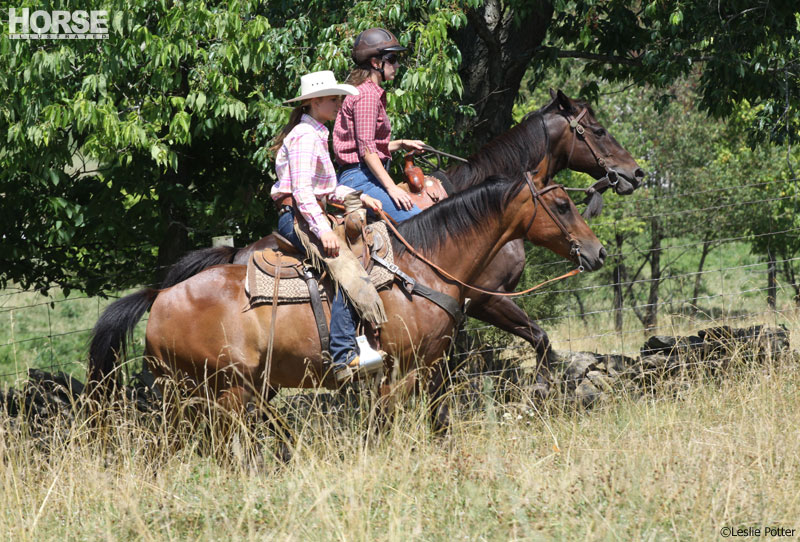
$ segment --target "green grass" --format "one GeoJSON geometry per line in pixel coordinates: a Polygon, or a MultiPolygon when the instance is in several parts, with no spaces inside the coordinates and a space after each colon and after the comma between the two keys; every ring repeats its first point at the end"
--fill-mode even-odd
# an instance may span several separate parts
{"type": "MultiPolygon", "coordinates": [[[[63,371],[83,380],[86,372],[86,362],[91,329],[101,313],[115,299],[89,298],[79,293],[74,293],[67,297],[54,288],[48,296],[10,288],[0,292],[0,385],[13,383],[17,379],[25,379],[29,367],[54,371],[63,371]]],[[[135,348],[142,349],[143,324],[139,323],[135,348]]]]}
{"type": "MultiPolygon", "coordinates": [[[[432,436],[425,419],[424,398],[405,404],[393,426],[376,438],[369,426],[368,405],[360,404],[335,415],[318,406],[307,409],[292,406],[282,397],[276,403],[292,420],[297,443],[293,460],[284,466],[271,455],[276,443],[260,425],[206,409],[200,419],[211,431],[165,422],[158,416],[142,416],[127,405],[90,424],[85,411],[42,428],[0,413],[0,540],[448,540],[716,540],[721,527],[769,525],[800,529],[800,365],[791,357],[766,366],[739,367],[718,378],[699,378],[677,398],[665,392],[644,398],[618,395],[587,411],[549,402],[542,406],[523,393],[512,404],[485,400],[478,409],[457,411],[450,436],[432,436]],[[232,424],[233,432],[223,431],[219,420],[232,424]]],[[[27,367],[64,370],[83,379],[88,331],[109,301],[6,291],[0,301],[0,371],[4,387],[25,377],[27,367]]],[[[556,348],[609,352],[638,350],[644,337],[635,317],[627,312],[624,335],[616,335],[608,312],[582,320],[567,297],[565,318],[544,322],[556,348]]],[[[741,314],[758,314],[766,308],[764,293],[719,299],[719,310],[696,315],[662,314],[664,331],[684,334],[716,324],[786,323],[796,346],[798,326],[789,292],[779,291],[779,313],[740,319],[741,314]]],[[[720,271],[729,292],[766,281],[763,273],[720,271]]],[[[719,255],[718,268],[741,265],[749,255],[732,250],[719,255]]],[[[587,308],[609,306],[606,294],[598,290],[586,295],[587,308]]],[[[530,350],[513,343],[510,350],[526,360],[530,350]]],[[[136,349],[141,350],[143,323],[138,328],[136,349]]]]}

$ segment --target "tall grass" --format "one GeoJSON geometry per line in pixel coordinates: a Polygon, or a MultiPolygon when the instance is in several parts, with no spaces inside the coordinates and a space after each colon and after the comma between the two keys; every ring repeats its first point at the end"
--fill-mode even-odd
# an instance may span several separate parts
{"type": "Polygon", "coordinates": [[[479,408],[457,411],[451,431],[445,438],[432,435],[427,424],[425,397],[409,402],[397,414],[393,425],[376,434],[370,424],[368,405],[358,397],[332,404],[322,396],[300,403],[283,400],[280,409],[294,431],[294,458],[285,465],[273,456],[277,443],[261,424],[203,407],[193,427],[158,415],[142,415],[123,402],[97,418],[83,412],[74,419],[60,418],[43,427],[0,415],[0,538],[7,540],[481,540],[712,540],[723,526],[779,526],[800,529],[800,369],[792,357],[763,366],[742,363],[722,377],[698,376],[679,398],[656,393],[640,398],[621,394],[588,411],[549,402],[539,406],[524,393],[514,404],[503,404],[484,396],[479,408]]]}

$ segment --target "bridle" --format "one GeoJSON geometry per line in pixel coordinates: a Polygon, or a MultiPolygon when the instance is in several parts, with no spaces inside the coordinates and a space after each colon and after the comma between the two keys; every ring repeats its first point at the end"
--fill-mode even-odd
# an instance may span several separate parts
{"type": "MultiPolygon", "coordinates": [[[[389,216],[383,211],[379,209],[378,213],[386,223],[388,227],[406,248],[409,252],[432,268],[444,277],[472,290],[491,295],[510,297],[524,295],[550,283],[575,275],[584,271],[584,267],[580,262],[580,243],[576,237],[568,231],[563,222],[543,203],[542,207],[567,238],[571,246],[570,255],[575,257],[578,263],[578,267],[560,276],[549,279],[523,291],[515,292],[504,292],[488,290],[464,282],[459,279],[429,260],[406,241],[393,224],[389,216]]],[[[526,238],[538,211],[538,206],[541,196],[552,190],[559,189],[566,190],[564,186],[559,184],[548,185],[541,190],[536,190],[531,173],[526,170],[525,175],[526,182],[531,192],[534,204],[534,209],[531,219],[526,228],[525,233],[526,238]]]]}
{"type": "Polygon", "coordinates": [[[566,167],[569,168],[576,141],[579,139],[584,142],[599,166],[605,171],[605,175],[587,188],[564,188],[565,191],[577,191],[584,192],[587,196],[585,201],[587,208],[583,216],[587,219],[598,214],[602,208],[602,193],[610,187],[615,188],[619,181],[618,174],[607,167],[605,158],[600,153],[590,139],[585,136],[586,127],[580,122],[589,110],[584,106],[574,118],[566,112],[565,117],[573,136],[567,160],[566,167]],[[592,211],[590,203],[594,199],[596,208],[592,211]]]}
{"type": "Polygon", "coordinates": [[[585,136],[586,127],[580,122],[588,110],[584,106],[574,118],[565,113],[565,117],[568,122],[570,130],[573,135],[570,151],[567,160],[567,168],[569,168],[576,141],[579,139],[584,142],[594,158],[597,164],[605,171],[606,175],[602,178],[594,183],[589,189],[581,189],[591,194],[590,190],[602,192],[610,186],[615,187],[619,181],[617,173],[607,167],[605,158],[600,153],[590,139],[585,136]]]}
{"type": "Polygon", "coordinates": [[[585,136],[586,127],[580,122],[589,110],[584,106],[574,118],[565,113],[565,117],[568,122],[570,130],[573,135],[570,151],[567,160],[567,168],[569,168],[571,157],[574,151],[576,140],[581,139],[586,145],[590,151],[598,165],[605,170],[607,176],[612,172],[614,177],[613,184],[617,183],[617,174],[608,168],[604,157],[600,155],[598,150],[588,137],[585,136]]]}
{"type": "MultiPolygon", "coordinates": [[[[525,178],[533,199],[534,207],[534,211],[525,231],[526,238],[529,231],[532,226],[537,214],[541,196],[553,190],[560,189],[565,192],[565,196],[569,198],[566,187],[561,184],[549,184],[541,190],[537,190],[533,182],[533,178],[530,172],[525,172],[525,178]]],[[[580,272],[585,271],[580,259],[580,242],[566,227],[560,218],[546,205],[542,204],[541,206],[551,219],[557,226],[570,243],[570,254],[578,263],[578,268],[580,272]]]]}

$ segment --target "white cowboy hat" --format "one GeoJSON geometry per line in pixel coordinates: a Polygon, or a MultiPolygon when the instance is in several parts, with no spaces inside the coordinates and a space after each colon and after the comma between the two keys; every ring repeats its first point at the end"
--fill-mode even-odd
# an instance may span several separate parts
{"type": "Polygon", "coordinates": [[[359,92],[356,87],[346,84],[338,84],[332,71],[325,70],[310,73],[302,76],[300,89],[301,95],[295,98],[284,101],[284,104],[319,97],[335,95],[357,95],[359,92]]]}

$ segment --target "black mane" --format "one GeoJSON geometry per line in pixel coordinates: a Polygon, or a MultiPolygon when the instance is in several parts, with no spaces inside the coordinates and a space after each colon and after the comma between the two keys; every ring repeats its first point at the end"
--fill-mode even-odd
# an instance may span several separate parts
{"type": "Polygon", "coordinates": [[[458,164],[447,170],[447,176],[457,190],[462,190],[480,183],[489,175],[493,173],[511,174],[532,169],[543,159],[547,148],[547,135],[544,129],[543,118],[556,101],[552,101],[538,110],[527,114],[520,123],[489,142],[469,158],[469,164],[458,164]]]}
{"type": "MultiPolygon", "coordinates": [[[[446,174],[458,192],[481,182],[489,175],[494,174],[514,175],[522,171],[530,171],[544,158],[548,144],[548,137],[544,125],[544,115],[558,108],[555,98],[543,107],[526,115],[520,123],[486,144],[469,158],[469,164],[458,164],[448,169],[446,174]]],[[[574,100],[576,107],[585,108],[594,117],[592,109],[584,100],[574,100]]]]}
{"type": "MultiPolygon", "coordinates": [[[[504,210],[509,201],[514,198],[525,184],[520,174],[514,179],[500,175],[495,175],[487,178],[481,183],[442,201],[398,225],[397,230],[412,246],[424,253],[428,253],[445,243],[448,239],[457,241],[462,235],[477,228],[485,227],[489,221],[497,218],[504,210]]],[[[407,248],[394,236],[391,241],[396,256],[402,254],[407,248]]]]}

